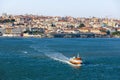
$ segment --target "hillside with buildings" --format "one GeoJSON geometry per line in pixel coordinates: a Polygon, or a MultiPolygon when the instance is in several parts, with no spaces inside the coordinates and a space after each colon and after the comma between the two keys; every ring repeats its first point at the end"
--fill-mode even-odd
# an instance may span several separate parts
{"type": "Polygon", "coordinates": [[[98,18],[94,17],[88,18],[80,17],[82,18],[76,18],[69,16],[64,17],[58,16],[49,16],[27,15],[8,15],[5,13],[0,16],[0,36],[7,37],[41,37],[50,37],[48,38],[55,37],[62,37],[66,38],[79,37],[83,38],[94,37],[120,37],[120,32],[119,34],[120,28],[120,21],[119,19],[105,18],[98,18]]]}

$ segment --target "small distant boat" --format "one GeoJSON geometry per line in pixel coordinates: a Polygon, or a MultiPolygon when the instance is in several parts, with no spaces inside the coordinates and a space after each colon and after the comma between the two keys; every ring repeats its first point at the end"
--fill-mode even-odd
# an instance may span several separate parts
{"type": "Polygon", "coordinates": [[[78,55],[71,58],[70,59],[69,61],[72,65],[77,66],[81,66],[82,62],[82,60],[79,56],[79,53],[78,55]]]}

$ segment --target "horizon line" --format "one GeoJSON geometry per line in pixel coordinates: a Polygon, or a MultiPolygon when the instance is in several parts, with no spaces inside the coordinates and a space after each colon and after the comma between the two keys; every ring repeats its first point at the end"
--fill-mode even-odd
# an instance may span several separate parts
{"type": "Polygon", "coordinates": [[[1,16],[4,14],[15,16],[20,15],[27,15],[40,16],[48,16],[57,17],[55,16],[63,17],[67,17],[80,18],[95,18],[93,17],[98,18],[103,18],[116,19],[120,19],[120,17],[115,18],[117,17],[109,17],[113,15],[100,16],[99,17],[97,16],[75,16],[77,17],[69,15],[63,15],[65,16],[61,15],[49,15],[45,14],[47,15],[44,14],[32,13],[21,13],[23,14],[16,13],[18,14],[14,13],[16,14],[10,13],[2,12],[4,13],[0,13],[0,17],[1,16]]]}

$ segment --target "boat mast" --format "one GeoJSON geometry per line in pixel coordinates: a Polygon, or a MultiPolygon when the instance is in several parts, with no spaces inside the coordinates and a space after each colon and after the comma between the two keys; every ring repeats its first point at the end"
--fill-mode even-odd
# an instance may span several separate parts
{"type": "Polygon", "coordinates": [[[77,55],[78,59],[79,57],[79,52],[77,55]]]}

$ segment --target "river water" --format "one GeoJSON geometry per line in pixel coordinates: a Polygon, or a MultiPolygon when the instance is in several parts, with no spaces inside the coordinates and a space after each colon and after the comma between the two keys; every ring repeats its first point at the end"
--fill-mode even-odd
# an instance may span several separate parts
{"type": "Polygon", "coordinates": [[[74,38],[69,39],[65,38],[53,38],[49,39],[45,38],[46,39],[34,38],[0,38],[0,80],[120,80],[120,39],[101,38],[86,38],[82,39],[78,38],[74,38]],[[76,56],[78,52],[83,61],[83,63],[81,67],[76,67],[69,65],[69,64],[65,62],[68,61],[70,57],[76,56]]]}

